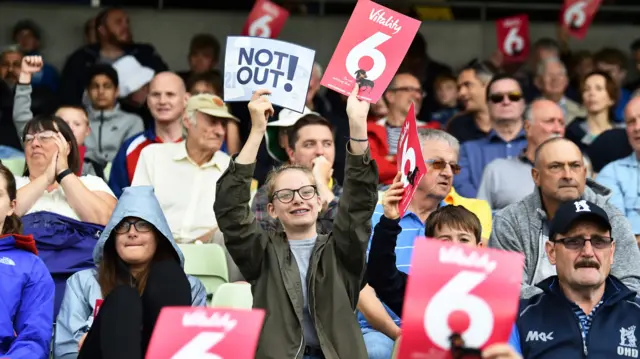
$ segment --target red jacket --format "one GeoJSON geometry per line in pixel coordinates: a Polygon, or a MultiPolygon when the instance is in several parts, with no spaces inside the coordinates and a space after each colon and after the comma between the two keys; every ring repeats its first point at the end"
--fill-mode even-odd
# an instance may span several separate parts
{"type": "MultiPolygon", "coordinates": [[[[391,162],[385,158],[389,155],[389,148],[386,129],[385,126],[386,120],[385,118],[375,121],[369,121],[367,129],[371,156],[377,163],[379,174],[379,180],[381,184],[391,184],[398,170],[395,157],[391,162]]],[[[434,121],[427,123],[421,121],[417,121],[417,125],[418,129],[425,128],[440,129],[440,124],[434,121]]]]}

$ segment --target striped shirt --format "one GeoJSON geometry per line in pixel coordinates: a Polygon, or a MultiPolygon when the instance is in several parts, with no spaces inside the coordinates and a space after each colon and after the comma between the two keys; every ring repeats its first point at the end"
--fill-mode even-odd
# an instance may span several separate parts
{"type": "Polygon", "coordinates": [[[402,126],[398,127],[394,127],[387,124],[385,126],[387,134],[387,140],[389,147],[389,155],[394,155],[398,152],[397,151],[398,144],[402,129],[402,126]]]}

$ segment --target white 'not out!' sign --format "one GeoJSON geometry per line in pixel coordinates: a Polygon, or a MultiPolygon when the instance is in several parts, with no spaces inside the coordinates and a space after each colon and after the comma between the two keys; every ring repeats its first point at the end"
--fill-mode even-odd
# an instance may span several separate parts
{"type": "Polygon", "coordinates": [[[272,103],[301,113],[303,112],[314,62],[315,51],[298,45],[278,40],[256,37],[246,37],[232,36],[227,38],[224,73],[224,101],[229,102],[249,101],[254,91],[262,88],[269,89],[272,93],[270,99],[272,103]]]}

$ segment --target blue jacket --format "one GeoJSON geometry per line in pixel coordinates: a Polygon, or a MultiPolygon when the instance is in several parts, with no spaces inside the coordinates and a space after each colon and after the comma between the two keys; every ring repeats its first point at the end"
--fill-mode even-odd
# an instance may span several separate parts
{"type": "Polygon", "coordinates": [[[38,211],[22,217],[25,234],[34,235],[39,256],[47,267],[55,283],[55,293],[54,318],[58,313],[64,294],[67,279],[78,271],[95,267],[92,256],[93,250],[104,227],[100,225],[82,222],[57,214],[45,211],[38,211]]]}
{"type": "MultiPolygon", "coordinates": [[[[88,332],[93,322],[93,314],[96,301],[103,298],[100,286],[97,280],[97,272],[94,268],[78,272],[69,278],[63,301],[57,318],[54,348],[54,358],[78,358],[78,342],[83,335],[88,332]]],[[[126,187],[121,196],[109,222],[102,233],[93,251],[93,258],[98,267],[103,257],[103,250],[106,242],[112,239],[111,233],[114,227],[126,217],[135,217],[143,219],[154,225],[162,237],[157,240],[166,240],[170,242],[178,257],[181,265],[184,265],[184,256],[174,240],[165,217],[151,186],[126,187]]],[[[187,276],[191,285],[192,301],[192,306],[206,306],[206,292],[203,284],[196,277],[187,276]]]]}
{"type": "Polygon", "coordinates": [[[48,358],[53,329],[54,283],[46,267],[36,254],[24,249],[17,248],[16,241],[17,236],[5,236],[0,238],[0,357],[12,359],[43,359],[48,358]]]}
{"type": "Polygon", "coordinates": [[[611,196],[608,202],[620,210],[628,220],[635,235],[640,235],[640,160],[636,154],[632,153],[631,155],[607,164],[597,175],[596,181],[607,188],[611,189],[611,196]]]}
{"type": "Polygon", "coordinates": [[[592,323],[584,345],[578,319],[572,308],[572,304],[565,296],[558,285],[558,276],[553,276],[537,284],[544,292],[521,301],[520,314],[516,322],[521,348],[524,358],[531,359],[570,359],[587,357],[591,359],[638,358],[638,343],[635,336],[640,334],[640,330],[636,329],[640,324],[640,301],[633,292],[612,275],[607,278],[603,301],[593,315],[592,323]]]}

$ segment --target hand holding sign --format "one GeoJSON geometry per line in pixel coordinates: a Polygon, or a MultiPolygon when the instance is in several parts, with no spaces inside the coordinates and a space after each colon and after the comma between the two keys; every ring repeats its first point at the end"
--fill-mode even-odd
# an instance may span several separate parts
{"type": "Polygon", "coordinates": [[[419,184],[422,178],[426,173],[427,169],[422,155],[422,151],[418,137],[414,104],[412,103],[403,126],[398,143],[397,153],[398,159],[397,161],[398,169],[401,173],[401,181],[405,189],[402,199],[399,205],[400,216],[404,215],[419,184]]]}
{"type": "Polygon", "coordinates": [[[382,199],[382,204],[384,212],[384,216],[390,219],[395,220],[400,218],[399,204],[402,198],[404,191],[404,184],[401,180],[402,174],[398,172],[391,185],[385,192],[382,199]]]}
{"type": "Polygon", "coordinates": [[[569,34],[579,39],[583,39],[585,37],[589,27],[598,10],[602,0],[565,0],[563,8],[561,11],[561,25],[568,30],[569,34]]]}
{"type": "Polygon", "coordinates": [[[248,105],[252,125],[251,130],[254,131],[266,132],[268,118],[274,115],[274,109],[268,97],[270,94],[269,90],[263,89],[258,89],[253,95],[248,105]]]}
{"type": "Polygon", "coordinates": [[[315,57],[315,51],[301,46],[277,40],[251,37],[237,37],[233,36],[227,38],[227,44],[225,56],[224,81],[224,101],[248,101],[255,90],[265,88],[271,91],[271,101],[275,104],[302,113],[304,108],[315,57]]]}
{"type": "Polygon", "coordinates": [[[505,62],[522,62],[526,60],[528,56],[530,46],[529,31],[529,23],[527,15],[519,15],[498,20],[496,24],[497,44],[505,62]]]}
{"type": "Polygon", "coordinates": [[[146,357],[148,359],[223,359],[227,358],[242,359],[254,359],[258,340],[264,318],[264,311],[259,309],[247,310],[212,308],[174,307],[164,307],[160,314],[150,342],[146,357]]]}
{"type": "Polygon", "coordinates": [[[356,5],[351,17],[321,81],[322,85],[347,96],[355,83],[359,85],[359,97],[371,103],[377,102],[395,74],[420,26],[420,21],[408,17],[379,5],[369,0],[359,0],[356,5]]]}
{"type": "Polygon", "coordinates": [[[422,238],[416,240],[412,262],[412,270],[408,282],[403,315],[403,336],[398,359],[422,356],[441,357],[450,351],[452,336],[468,348],[484,349],[495,343],[506,343],[512,330],[518,307],[523,261],[522,254],[491,249],[475,248],[422,238]]]}
{"type": "Polygon", "coordinates": [[[249,36],[269,38],[277,38],[289,15],[289,12],[285,9],[268,0],[257,0],[242,30],[242,36],[249,36]]]}

